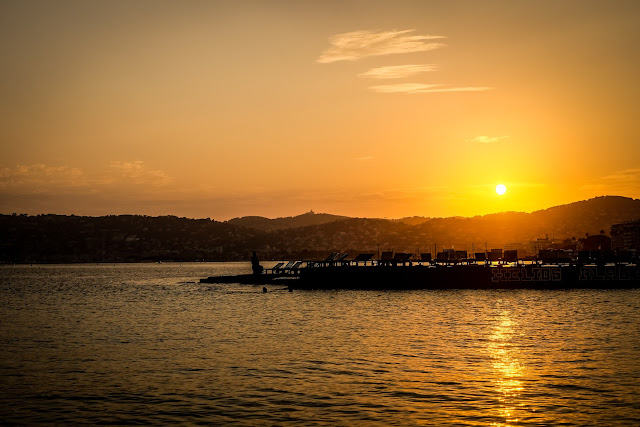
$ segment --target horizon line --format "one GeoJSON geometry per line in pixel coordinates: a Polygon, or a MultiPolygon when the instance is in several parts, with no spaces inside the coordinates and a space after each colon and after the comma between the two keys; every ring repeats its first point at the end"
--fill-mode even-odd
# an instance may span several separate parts
{"type": "Polygon", "coordinates": [[[392,218],[384,217],[353,216],[324,212],[316,212],[312,210],[296,215],[273,217],[268,217],[260,215],[251,215],[237,216],[226,219],[217,219],[210,217],[200,218],[181,216],[175,214],[155,215],[127,213],[95,215],[64,214],[54,213],[43,213],[31,214],[14,212],[10,213],[0,213],[0,215],[11,216],[46,216],[50,215],[55,216],[70,216],[90,218],[96,218],[112,216],[135,216],[161,218],[162,217],[175,217],[183,219],[198,220],[208,220],[221,223],[227,223],[232,220],[253,217],[262,218],[270,220],[293,218],[311,213],[315,215],[330,215],[344,218],[345,219],[373,219],[395,221],[410,218],[442,219],[453,218],[472,218],[509,213],[516,213],[529,214],[559,207],[606,197],[627,199],[634,200],[640,200],[636,198],[611,194],[607,195],[596,196],[589,198],[546,207],[530,211],[517,211],[513,210],[499,211],[469,216],[460,215],[440,216],[430,216],[412,215],[392,218]]]}

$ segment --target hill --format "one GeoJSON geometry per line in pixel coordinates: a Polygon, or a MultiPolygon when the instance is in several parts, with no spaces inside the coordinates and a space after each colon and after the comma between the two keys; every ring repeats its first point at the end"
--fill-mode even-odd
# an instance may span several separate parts
{"type": "MultiPolygon", "coordinates": [[[[284,248],[286,254],[303,258],[313,253],[321,253],[329,251],[342,251],[351,253],[366,252],[375,253],[379,250],[394,250],[398,252],[431,252],[440,251],[444,248],[472,251],[482,251],[486,248],[502,248],[506,246],[517,249],[522,253],[528,249],[530,241],[547,236],[554,241],[584,237],[586,233],[597,234],[603,229],[607,235],[612,224],[632,220],[640,219],[640,200],[614,196],[605,196],[529,213],[509,212],[472,217],[433,218],[425,222],[417,221],[417,225],[398,220],[366,219],[351,218],[339,222],[295,229],[283,230],[279,233],[269,235],[272,246],[284,248]]],[[[267,251],[272,257],[278,255],[267,251]]]]}
{"type": "Polygon", "coordinates": [[[226,223],[236,226],[255,229],[268,232],[273,231],[307,226],[312,225],[319,225],[346,219],[349,217],[328,214],[324,213],[315,213],[311,211],[304,214],[292,217],[284,217],[273,219],[257,216],[249,216],[231,219],[226,223]]]}
{"type": "Polygon", "coordinates": [[[263,232],[241,228],[207,219],[191,219],[172,216],[155,217],[132,215],[93,217],[54,215],[0,215],[0,262],[31,263],[112,262],[145,262],[166,260],[179,261],[214,260],[221,261],[248,259],[246,248],[263,246],[263,232]]]}
{"type": "Polygon", "coordinates": [[[529,213],[508,212],[472,217],[431,218],[413,217],[396,220],[345,217],[336,215],[307,213],[296,217],[270,219],[258,217],[237,218],[226,222],[218,222],[207,219],[191,219],[172,216],[156,217],[130,215],[95,217],[52,215],[0,215],[0,262],[30,263],[43,262],[131,262],[169,260],[182,261],[223,261],[248,260],[252,251],[257,251],[261,259],[319,259],[334,251],[347,252],[354,256],[359,253],[392,250],[399,252],[433,252],[448,248],[481,252],[486,248],[514,248],[525,254],[530,241],[547,236],[557,242],[590,234],[609,233],[612,224],[640,219],[640,200],[614,196],[604,196],[529,213]]]}

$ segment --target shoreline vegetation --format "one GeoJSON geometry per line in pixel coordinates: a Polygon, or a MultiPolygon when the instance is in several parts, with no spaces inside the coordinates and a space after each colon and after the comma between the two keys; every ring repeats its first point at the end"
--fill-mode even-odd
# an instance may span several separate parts
{"type": "Polygon", "coordinates": [[[0,216],[0,264],[57,264],[249,261],[252,252],[256,251],[261,261],[288,259],[322,259],[333,251],[352,254],[390,251],[412,253],[432,253],[446,249],[466,250],[470,253],[483,251],[487,248],[512,248],[525,255],[530,249],[531,242],[544,239],[558,246],[573,246],[588,234],[609,234],[611,225],[640,219],[640,200],[616,196],[604,196],[529,213],[508,212],[465,218],[458,217],[442,218],[415,217],[399,219],[353,218],[309,212],[295,217],[271,219],[259,217],[244,217],[221,222],[210,219],[192,219],[173,216],[115,215],[96,217],[45,214],[39,215],[13,214],[0,216]]]}

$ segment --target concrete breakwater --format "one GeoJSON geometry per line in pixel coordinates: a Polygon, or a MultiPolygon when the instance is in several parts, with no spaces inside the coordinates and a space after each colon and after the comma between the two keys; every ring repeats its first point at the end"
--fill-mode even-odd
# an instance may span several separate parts
{"type": "Polygon", "coordinates": [[[237,283],[256,284],[283,283],[294,289],[488,289],[518,289],[522,288],[541,289],[585,288],[631,288],[640,287],[640,269],[634,264],[578,265],[531,264],[502,265],[481,264],[459,265],[403,265],[389,266],[379,265],[363,266],[341,265],[300,268],[294,271],[285,272],[212,277],[200,281],[204,283],[237,283]]]}

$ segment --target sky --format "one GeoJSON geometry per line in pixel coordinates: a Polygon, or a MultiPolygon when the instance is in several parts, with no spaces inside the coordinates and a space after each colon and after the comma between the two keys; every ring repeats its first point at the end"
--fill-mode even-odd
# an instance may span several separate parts
{"type": "Polygon", "coordinates": [[[116,214],[172,215],[222,220],[249,215],[276,217],[297,215],[310,210],[356,217],[471,216],[503,211],[533,211],[602,195],[640,197],[640,2],[635,0],[471,1],[448,0],[396,1],[161,1],[22,1],[3,0],[0,11],[0,213],[101,215],[116,214]],[[507,193],[498,196],[495,187],[503,183],[507,193]]]}

